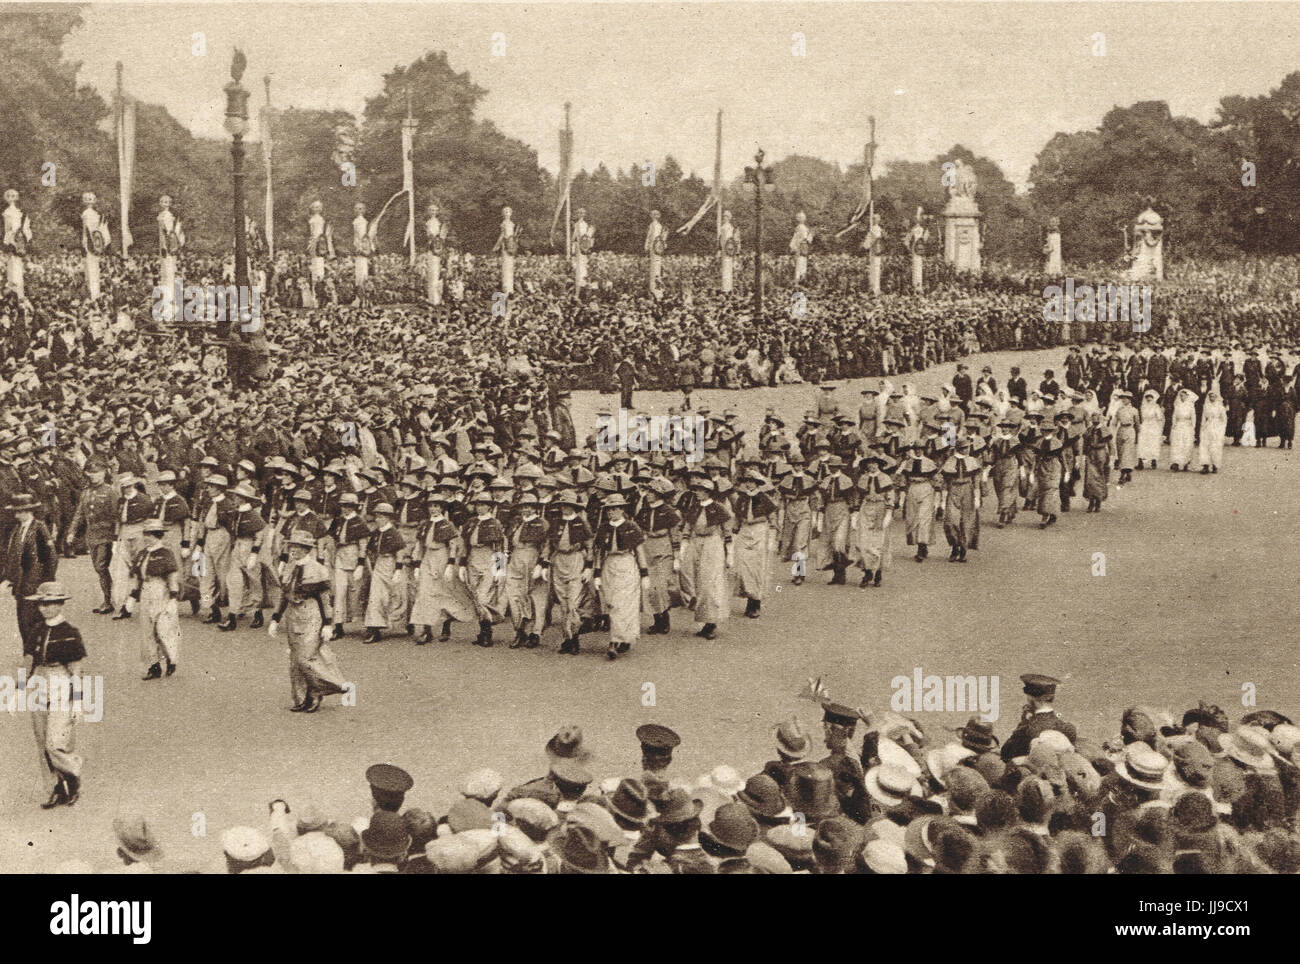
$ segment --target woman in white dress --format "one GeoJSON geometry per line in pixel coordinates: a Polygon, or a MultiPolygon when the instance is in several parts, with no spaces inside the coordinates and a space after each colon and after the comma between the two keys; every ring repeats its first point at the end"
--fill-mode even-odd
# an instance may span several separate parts
{"type": "Polygon", "coordinates": [[[1195,434],[1195,410],[1196,394],[1188,389],[1181,389],[1175,401],[1170,434],[1170,449],[1171,471],[1186,471],[1191,458],[1195,434]]]}
{"type": "Polygon", "coordinates": [[[1211,389],[1204,404],[1202,414],[1200,448],[1201,474],[1217,473],[1222,457],[1228,417],[1226,408],[1218,391],[1211,389]]]}
{"type": "Polygon", "coordinates": [[[1141,421],[1137,441],[1137,469],[1142,471],[1145,462],[1149,461],[1152,469],[1156,468],[1161,446],[1164,413],[1159,403],[1159,392],[1149,389],[1144,394],[1140,410],[1141,421]]]}

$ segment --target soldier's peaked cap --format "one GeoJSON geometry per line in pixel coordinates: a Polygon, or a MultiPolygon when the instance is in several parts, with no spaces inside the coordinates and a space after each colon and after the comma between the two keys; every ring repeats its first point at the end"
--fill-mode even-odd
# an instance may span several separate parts
{"type": "Polygon", "coordinates": [[[1020,677],[1024,687],[1024,693],[1031,696],[1053,696],[1061,681],[1052,677],[1040,674],[1024,674],[1020,677]]]}

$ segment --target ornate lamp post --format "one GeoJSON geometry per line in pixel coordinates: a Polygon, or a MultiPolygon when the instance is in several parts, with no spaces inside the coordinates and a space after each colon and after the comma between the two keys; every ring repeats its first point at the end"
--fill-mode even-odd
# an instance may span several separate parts
{"type": "MultiPolygon", "coordinates": [[[[241,296],[250,290],[246,243],[244,181],[243,161],[245,154],[243,139],[248,129],[248,102],[250,93],[241,83],[247,60],[241,50],[236,49],[231,64],[231,81],[224,88],[227,100],[224,128],[232,137],[231,155],[232,159],[233,213],[235,264],[235,284],[241,296]]],[[[230,326],[229,309],[218,322],[217,335],[227,339],[227,366],[235,388],[247,387],[249,376],[248,343],[242,334],[244,318],[234,331],[230,326]]]]}
{"type": "Polygon", "coordinates": [[[756,319],[762,319],[762,252],[763,238],[762,199],[764,189],[772,190],[775,184],[772,168],[762,166],[765,154],[760,147],[754,157],[755,166],[745,168],[745,183],[754,185],[756,210],[755,223],[755,249],[754,311],[756,319]]]}

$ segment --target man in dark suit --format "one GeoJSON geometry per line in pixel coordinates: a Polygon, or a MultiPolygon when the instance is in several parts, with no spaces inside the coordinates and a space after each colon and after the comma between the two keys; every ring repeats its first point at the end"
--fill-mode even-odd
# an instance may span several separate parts
{"type": "Polygon", "coordinates": [[[1010,398],[1017,399],[1023,404],[1027,399],[1027,384],[1025,379],[1021,375],[1019,367],[1011,367],[1011,376],[1007,384],[1008,393],[1010,398]]]}
{"type": "Polygon", "coordinates": [[[15,597],[19,630],[23,645],[24,655],[30,655],[37,644],[42,620],[37,604],[25,598],[36,593],[41,583],[54,580],[59,558],[48,529],[35,515],[41,508],[41,503],[29,493],[20,493],[7,508],[15,514],[15,522],[3,559],[3,568],[0,572],[0,588],[8,584],[15,597]]]}
{"type": "Polygon", "coordinates": [[[970,412],[974,392],[967,364],[959,363],[951,384],[965,412],[970,412]]]}
{"type": "Polygon", "coordinates": [[[1163,396],[1169,371],[1169,358],[1163,353],[1162,346],[1157,346],[1157,351],[1149,360],[1147,366],[1147,387],[1155,390],[1163,396]]]}
{"type": "Polygon", "coordinates": [[[1048,730],[1059,730],[1074,744],[1077,734],[1076,727],[1064,720],[1055,712],[1054,705],[1056,690],[1060,683],[1057,679],[1039,674],[1025,674],[1021,677],[1028,700],[1022,711],[1021,722],[1008,738],[1001,751],[1002,758],[1006,761],[1028,755],[1032,739],[1048,730]]]}

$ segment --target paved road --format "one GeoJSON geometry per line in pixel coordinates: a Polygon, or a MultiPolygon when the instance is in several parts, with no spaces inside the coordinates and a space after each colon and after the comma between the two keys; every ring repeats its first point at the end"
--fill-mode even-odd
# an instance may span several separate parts
{"type": "MultiPolygon", "coordinates": [[[[417,781],[408,801],[436,812],[450,801],[461,776],[489,764],[513,782],[542,774],[542,744],[563,723],[579,722],[597,751],[596,776],[633,772],[638,760],[634,726],[649,720],[670,723],[685,737],[674,768],[692,777],[722,762],[752,774],[771,756],[771,727],[793,713],[818,733],[816,708],[795,696],[807,676],[822,675],[834,697],[871,709],[888,705],[893,677],[914,674],[1001,676],[999,735],[1006,737],[1021,703],[1017,674],[1036,670],[1067,678],[1058,705],[1083,733],[1100,738],[1115,732],[1124,706],[1144,702],[1178,711],[1205,698],[1239,717],[1244,683],[1257,686],[1259,706],[1300,709],[1294,635],[1297,613],[1292,562],[1300,463],[1292,452],[1230,449],[1219,476],[1146,471],[1094,516],[1072,511],[1045,532],[1025,513],[1010,530],[986,530],[982,546],[965,566],[949,565],[942,550],[924,566],[899,557],[880,591],[824,586],[822,574],[800,588],[781,579],[760,620],[730,619],[715,642],[700,642],[678,614],[670,637],[644,637],[633,655],[610,665],[598,640],[579,658],[557,656],[554,641],[535,651],[475,648],[465,627],[451,642],[416,649],[405,636],[363,648],[357,632],[337,646],[344,667],[357,686],[357,706],[343,708],[335,697],[314,717],[290,713],[285,648],[262,633],[223,634],[184,618],[183,667],[169,681],[141,682],[133,666],[138,626],[91,615],[93,576],[85,557],[64,564],[60,575],[73,589],[70,618],[86,632],[93,667],[105,676],[105,718],[78,731],[87,764],[84,794],[75,807],[40,811],[30,719],[0,715],[0,869],[38,870],[75,856],[112,868],[111,819],[120,808],[141,807],[156,815],[165,848],[183,862],[212,862],[224,827],[264,821],[266,800],[313,795],[328,812],[345,820],[368,811],[363,769],[384,760],[406,767],[417,781]],[[1094,554],[1105,554],[1105,576],[1093,576],[1094,554]]],[[[817,392],[808,385],[736,393],[698,392],[712,408],[743,407],[745,427],[755,434],[767,405],[796,419],[817,392]]],[[[990,360],[1000,381],[1017,362],[1033,380],[1059,353],[974,356],[972,369],[990,360]]],[[[0,603],[4,664],[15,666],[19,647],[7,596],[0,603]]],[[[574,399],[580,432],[616,397],[586,394],[574,399]]],[[[660,412],[678,400],[660,393],[637,393],[637,406],[660,412]]],[[[922,713],[923,725],[958,725],[967,714],[922,713]]],[[[931,389],[952,375],[949,364],[915,379],[931,389]]],[[[841,383],[840,397],[855,409],[862,383],[841,383]]]]}

